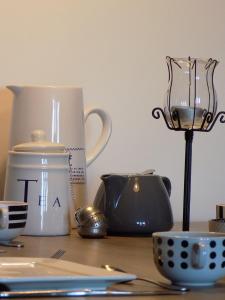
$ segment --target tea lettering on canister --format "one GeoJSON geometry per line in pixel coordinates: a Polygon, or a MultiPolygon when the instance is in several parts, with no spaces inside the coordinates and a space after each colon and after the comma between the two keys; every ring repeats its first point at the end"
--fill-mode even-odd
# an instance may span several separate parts
{"type": "Polygon", "coordinates": [[[18,182],[25,182],[24,187],[24,202],[27,202],[28,196],[29,182],[36,182],[37,184],[38,180],[36,179],[17,179],[18,182]]]}
{"type": "Polygon", "coordinates": [[[61,205],[58,197],[57,197],[53,204],[53,208],[54,207],[56,206],[61,207],[61,205]]]}

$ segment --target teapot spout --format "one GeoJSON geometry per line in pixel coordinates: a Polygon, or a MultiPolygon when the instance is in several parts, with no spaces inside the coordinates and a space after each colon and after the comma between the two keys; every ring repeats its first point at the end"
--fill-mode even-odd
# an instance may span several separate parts
{"type": "Polygon", "coordinates": [[[171,196],[171,182],[169,178],[163,176],[162,179],[167,191],[169,196],[171,196]]]}
{"type": "Polygon", "coordinates": [[[128,180],[128,176],[122,176],[118,174],[114,174],[113,173],[109,174],[105,174],[101,176],[102,182],[97,192],[94,202],[94,207],[98,208],[99,209],[104,213],[105,213],[107,218],[108,210],[117,207],[118,199],[119,201],[122,192],[125,187],[128,180]]]}
{"type": "Polygon", "coordinates": [[[19,94],[20,90],[21,92],[22,86],[10,85],[5,86],[12,92],[14,93],[12,94],[16,94],[14,95],[19,94]]]}
{"type": "Polygon", "coordinates": [[[105,186],[109,186],[108,185],[112,188],[112,187],[117,189],[121,189],[127,181],[128,179],[128,177],[121,174],[112,173],[110,174],[105,174],[101,176],[102,181],[104,182],[105,186]]]}
{"type": "Polygon", "coordinates": [[[113,174],[105,174],[101,176],[102,181],[105,183],[106,183],[112,178],[113,174]]]}

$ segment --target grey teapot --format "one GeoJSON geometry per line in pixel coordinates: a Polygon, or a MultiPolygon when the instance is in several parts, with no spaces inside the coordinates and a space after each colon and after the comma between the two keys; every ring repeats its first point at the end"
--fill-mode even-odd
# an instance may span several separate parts
{"type": "Polygon", "coordinates": [[[167,177],[163,177],[153,174],[152,169],[151,171],[139,174],[105,174],[101,176],[102,182],[97,192],[93,205],[101,211],[103,212],[107,220],[108,227],[107,234],[124,235],[128,235],[151,234],[156,231],[167,231],[171,229],[173,225],[173,220],[172,211],[169,199],[171,192],[171,182],[167,177]]]}

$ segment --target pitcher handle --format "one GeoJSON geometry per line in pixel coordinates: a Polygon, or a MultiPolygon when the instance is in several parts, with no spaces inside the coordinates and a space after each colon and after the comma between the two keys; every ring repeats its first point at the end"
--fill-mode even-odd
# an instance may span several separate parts
{"type": "Polygon", "coordinates": [[[100,118],[102,122],[102,132],[93,149],[90,150],[86,157],[86,163],[88,167],[98,156],[104,149],[108,142],[111,135],[112,129],[112,122],[110,116],[104,110],[97,108],[92,108],[90,109],[89,109],[84,112],[84,118],[86,123],[87,118],[92,114],[97,114],[100,118]]]}

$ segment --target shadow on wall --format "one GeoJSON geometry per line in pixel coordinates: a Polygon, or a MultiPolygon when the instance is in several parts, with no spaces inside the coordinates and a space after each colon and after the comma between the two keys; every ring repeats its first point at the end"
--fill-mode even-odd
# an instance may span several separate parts
{"type": "Polygon", "coordinates": [[[5,174],[7,158],[9,139],[10,126],[11,116],[13,97],[13,96],[10,91],[9,91],[5,88],[0,88],[0,200],[4,199],[3,198],[4,186],[5,178],[5,174]]]}

